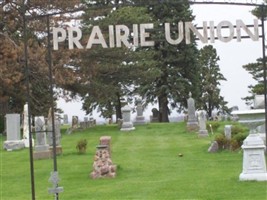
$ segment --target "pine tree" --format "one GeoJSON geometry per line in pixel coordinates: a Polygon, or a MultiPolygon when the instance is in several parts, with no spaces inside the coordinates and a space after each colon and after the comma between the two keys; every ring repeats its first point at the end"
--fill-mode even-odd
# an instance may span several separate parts
{"type": "MultiPolygon", "coordinates": [[[[111,118],[114,113],[116,114],[116,118],[122,118],[120,99],[126,97],[129,102],[133,100],[132,94],[133,88],[137,79],[145,76],[144,70],[145,66],[141,66],[133,65],[137,56],[137,55],[133,58],[132,50],[124,46],[120,48],[104,48],[100,46],[94,45],[91,49],[82,51],[81,54],[80,70],[81,74],[84,74],[80,88],[80,93],[84,101],[83,108],[87,113],[91,113],[94,109],[98,109],[103,117],[111,118]]],[[[106,1],[96,1],[95,6],[88,5],[88,11],[85,13],[83,23],[85,28],[82,32],[90,34],[91,30],[88,26],[99,26],[106,40],[108,37],[108,25],[124,24],[130,28],[134,23],[138,24],[145,20],[147,21],[151,18],[145,13],[146,9],[138,7],[125,6],[121,6],[118,4],[106,1]]]]}
{"type": "MultiPolygon", "coordinates": [[[[157,32],[153,33],[152,38],[155,42],[155,46],[147,49],[154,52],[154,56],[153,59],[156,63],[150,71],[159,72],[153,81],[147,80],[141,81],[138,91],[149,103],[153,103],[157,102],[159,106],[159,110],[160,114],[159,121],[164,122],[170,121],[168,117],[171,110],[169,106],[173,109],[175,108],[181,111],[186,105],[186,98],[190,90],[194,96],[198,96],[199,92],[197,87],[199,80],[196,56],[198,52],[194,39],[191,44],[187,44],[183,41],[177,45],[171,45],[165,40],[163,28],[164,23],[168,22],[174,26],[171,32],[173,38],[178,38],[179,33],[177,26],[179,21],[192,21],[194,18],[190,9],[189,1],[184,0],[180,1],[148,1],[152,4],[147,6],[148,12],[153,18],[154,24],[154,28],[157,32]]],[[[143,50],[146,51],[147,47],[143,50]]]]}
{"type": "Polygon", "coordinates": [[[207,111],[209,117],[212,117],[212,113],[216,108],[218,112],[219,111],[224,112],[228,112],[228,109],[226,105],[227,103],[224,99],[220,94],[220,81],[226,81],[225,77],[220,73],[220,69],[218,63],[216,63],[220,60],[215,49],[211,45],[207,45],[202,48],[199,53],[199,65],[201,69],[201,81],[202,79],[200,86],[201,95],[198,99],[198,106],[203,109],[207,111]]]}

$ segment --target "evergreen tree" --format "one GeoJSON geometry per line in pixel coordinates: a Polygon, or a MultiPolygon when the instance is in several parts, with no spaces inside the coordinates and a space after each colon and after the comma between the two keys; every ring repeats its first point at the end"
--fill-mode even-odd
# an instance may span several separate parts
{"type": "MultiPolygon", "coordinates": [[[[153,17],[154,25],[156,32],[152,33],[152,40],[155,41],[155,46],[150,48],[144,48],[139,51],[145,51],[149,50],[154,52],[153,62],[157,63],[150,70],[154,72],[159,72],[153,80],[154,81],[144,79],[140,81],[140,86],[138,89],[138,93],[149,103],[158,103],[160,112],[159,121],[162,122],[169,122],[169,115],[171,110],[169,106],[173,109],[178,107],[178,110],[182,110],[186,105],[186,100],[189,93],[191,91],[194,97],[199,95],[199,90],[197,86],[199,82],[199,78],[197,64],[197,57],[198,51],[193,38],[191,44],[187,44],[183,41],[177,45],[171,45],[165,40],[164,31],[164,23],[168,22],[172,25],[171,32],[172,39],[177,39],[179,35],[178,28],[178,22],[193,21],[194,17],[190,8],[190,6],[187,0],[180,1],[148,1],[152,4],[147,6],[148,13],[153,17]]],[[[146,63],[148,58],[145,58],[146,63]]]]}
{"type": "MultiPolygon", "coordinates": [[[[114,113],[116,114],[116,118],[122,118],[120,99],[126,97],[130,103],[133,98],[132,93],[136,80],[146,76],[144,69],[146,69],[145,65],[142,66],[134,64],[138,56],[136,55],[133,59],[133,48],[128,48],[123,45],[119,48],[104,48],[98,45],[94,45],[91,49],[88,49],[81,52],[81,59],[79,63],[81,74],[84,74],[79,92],[84,100],[83,108],[87,113],[91,113],[94,109],[98,109],[103,117],[107,117],[111,118],[114,113]]],[[[130,27],[134,24],[139,24],[150,20],[150,17],[145,13],[146,9],[138,7],[122,6],[120,4],[107,1],[96,1],[94,5],[88,4],[88,9],[83,17],[84,35],[88,38],[92,30],[92,26],[99,26],[105,40],[108,40],[108,26],[114,24],[112,25],[122,24],[130,27]]]]}
{"type": "Polygon", "coordinates": [[[255,94],[259,95],[263,95],[264,93],[264,88],[263,71],[263,60],[264,59],[260,58],[254,63],[250,63],[242,66],[248,73],[252,75],[252,77],[257,83],[254,85],[250,84],[248,87],[249,89],[249,96],[243,98],[241,99],[245,100],[247,105],[251,105],[255,94]]]}
{"type": "Polygon", "coordinates": [[[199,66],[201,70],[200,77],[201,75],[201,82],[200,87],[201,95],[199,99],[198,97],[198,107],[199,107],[207,111],[209,117],[212,117],[212,112],[216,109],[219,111],[224,112],[228,112],[228,109],[226,105],[227,103],[221,95],[220,97],[220,81],[226,81],[225,77],[220,73],[220,69],[218,63],[216,63],[220,60],[215,49],[211,45],[207,45],[202,48],[199,53],[199,66]]]}
{"type": "MultiPolygon", "coordinates": [[[[263,76],[264,78],[263,66],[263,62],[264,62],[263,58],[258,58],[255,63],[249,63],[245,65],[241,66],[247,71],[251,74],[253,79],[257,82],[255,85],[250,84],[248,87],[249,89],[249,93],[250,95],[243,98],[241,99],[245,100],[245,101],[247,105],[251,105],[255,95],[263,95],[264,93],[264,81],[263,76]]],[[[262,16],[265,21],[266,19],[267,13],[266,0],[264,0],[265,4],[262,4],[262,6],[256,7],[256,8],[252,10],[252,14],[261,20],[262,16]]]]}

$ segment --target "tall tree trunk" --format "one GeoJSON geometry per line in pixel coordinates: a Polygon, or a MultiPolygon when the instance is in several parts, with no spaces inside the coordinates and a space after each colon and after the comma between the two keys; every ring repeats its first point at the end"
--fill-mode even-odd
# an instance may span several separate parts
{"type": "Polygon", "coordinates": [[[121,95],[117,94],[117,102],[115,106],[116,112],[116,124],[118,121],[118,119],[122,119],[121,104],[120,96],[121,95]]]}
{"type": "Polygon", "coordinates": [[[169,122],[169,119],[168,114],[169,116],[168,102],[167,95],[162,95],[158,97],[159,107],[159,122],[169,122]]]}
{"type": "Polygon", "coordinates": [[[112,119],[111,120],[112,123],[113,121],[113,107],[111,101],[108,101],[107,107],[108,105],[108,109],[109,113],[108,111],[109,115],[108,113],[108,118],[112,119]]]}

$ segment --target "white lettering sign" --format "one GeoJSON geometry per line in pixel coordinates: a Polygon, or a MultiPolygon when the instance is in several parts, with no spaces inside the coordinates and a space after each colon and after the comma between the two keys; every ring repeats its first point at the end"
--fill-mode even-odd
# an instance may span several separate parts
{"type": "MultiPolygon", "coordinates": [[[[66,29],[53,27],[53,49],[58,51],[60,43],[64,43],[67,38],[68,40],[68,48],[71,49],[75,48],[82,49],[90,49],[95,45],[100,45],[104,48],[112,48],[125,46],[129,48],[132,46],[139,47],[137,46],[147,47],[154,46],[155,42],[152,39],[153,34],[156,34],[153,23],[149,23],[145,24],[133,24],[131,28],[124,25],[108,25],[108,35],[106,35],[102,32],[99,26],[93,26],[87,42],[87,46],[83,46],[80,41],[82,37],[82,31],[77,27],[70,27],[66,29]]],[[[236,24],[233,24],[229,21],[220,21],[216,27],[213,21],[208,22],[204,21],[202,25],[201,31],[191,22],[184,22],[180,21],[177,25],[172,25],[169,23],[164,23],[164,28],[165,38],[168,43],[172,45],[177,45],[183,41],[187,44],[191,43],[191,38],[193,33],[202,43],[214,43],[216,38],[217,39],[222,42],[226,43],[232,41],[235,37],[237,42],[240,42],[242,37],[242,33],[249,37],[253,41],[259,41],[258,19],[254,19],[252,28],[251,29],[241,20],[236,20],[236,24]],[[175,34],[175,38],[173,38],[175,34]]]]}

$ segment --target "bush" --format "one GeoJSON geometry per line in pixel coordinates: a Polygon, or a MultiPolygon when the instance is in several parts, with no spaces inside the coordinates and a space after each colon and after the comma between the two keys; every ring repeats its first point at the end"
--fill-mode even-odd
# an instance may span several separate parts
{"type": "Polygon", "coordinates": [[[247,128],[242,127],[237,125],[233,125],[231,129],[231,132],[232,136],[231,140],[226,139],[224,133],[217,134],[215,137],[215,142],[216,140],[218,144],[220,149],[227,149],[235,151],[236,150],[240,149],[241,145],[242,147],[243,142],[248,135],[248,131],[247,128]]]}
{"type": "Polygon", "coordinates": [[[220,123],[217,121],[211,121],[213,122],[208,122],[206,126],[207,130],[210,130],[210,124],[212,127],[212,129],[213,131],[217,131],[220,126],[220,123]]]}
{"type": "Polygon", "coordinates": [[[248,133],[243,133],[241,132],[237,134],[232,137],[232,140],[234,140],[238,143],[239,147],[241,147],[243,143],[243,142],[246,138],[248,135],[248,133]]]}
{"type": "Polygon", "coordinates": [[[240,133],[245,133],[247,131],[246,128],[240,127],[242,126],[233,125],[231,128],[232,137],[240,133]]]}
{"type": "Polygon", "coordinates": [[[230,146],[231,144],[231,150],[234,151],[240,149],[240,147],[241,147],[237,141],[238,140],[232,139],[231,142],[230,146]]]}
{"type": "Polygon", "coordinates": [[[225,148],[227,144],[227,140],[225,136],[222,134],[217,134],[215,137],[215,141],[217,141],[219,148],[220,149],[224,149],[225,148]]]}
{"type": "Polygon", "coordinates": [[[80,140],[79,140],[76,146],[76,150],[77,149],[79,153],[85,153],[86,152],[87,144],[87,140],[86,139],[82,139],[80,140]]]}

